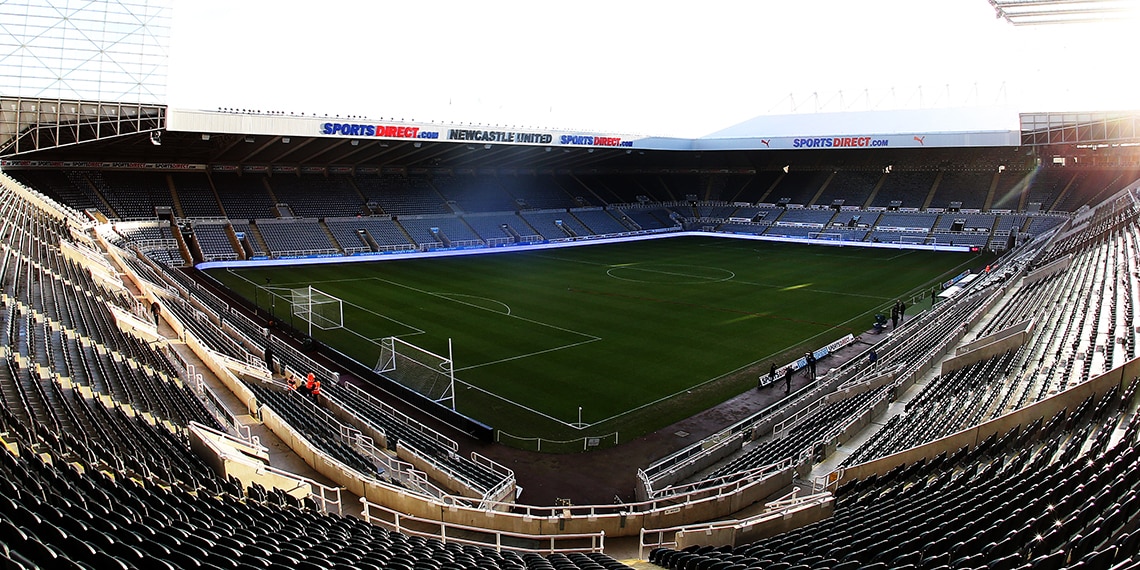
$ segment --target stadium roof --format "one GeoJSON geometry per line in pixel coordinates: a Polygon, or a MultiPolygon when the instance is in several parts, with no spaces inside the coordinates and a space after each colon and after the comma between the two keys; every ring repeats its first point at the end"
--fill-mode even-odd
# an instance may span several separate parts
{"type": "Polygon", "coordinates": [[[1135,0],[990,0],[990,4],[994,7],[997,17],[1002,18],[1016,26],[1029,25],[1089,23],[1135,17],[1137,11],[1135,0]]]}

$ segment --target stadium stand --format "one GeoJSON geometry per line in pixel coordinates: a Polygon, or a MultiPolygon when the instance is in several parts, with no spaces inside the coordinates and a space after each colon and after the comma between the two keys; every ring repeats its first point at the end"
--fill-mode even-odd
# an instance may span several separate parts
{"type": "Polygon", "coordinates": [[[838,201],[842,201],[840,205],[855,206],[862,206],[870,196],[884,175],[879,171],[841,170],[835,173],[816,201],[817,206],[830,206],[838,201]]]}
{"type": "Polygon", "coordinates": [[[230,220],[251,220],[272,217],[274,213],[274,200],[266,190],[264,177],[255,175],[242,175],[230,173],[212,173],[211,176],[225,214],[230,220]]]}
{"type": "Polygon", "coordinates": [[[414,247],[398,224],[387,218],[377,217],[356,217],[354,218],[326,218],[325,223],[331,234],[346,254],[374,251],[395,251],[411,249],[414,247]]]}
{"type": "Polygon", "coordinates": [[[386,170],[381,174],[357,174],[354,182],[369,204],[375,204],[381,209],[380,213],[414,215],[451,213],[445,203],[446,201],[432,186],[426,175],[407,176],[402,172],[390,172],[386,170]]]}
{"type": "Polygon", "coordinates": [[[454,176],[438,175],[433,177],[432,184],[447,201],[461,212],[486,212],[513,211],[519,209],[519,204],[506,192],[495,175],[481,173],[477,174],[469,170],[466,174],[457,172],[454,176]]]}
{"type": "Polygon", "coordinates": [[[343,176],[289,175],[279,175],[268,180],[278,203],[287,204],[295,216],[310,218],[317,218],[355,215],[365,213],[362,197],[352,185],[351,179],[343,176]]]}
{"type": "Polygon", "coordinates": [[[523,237],[537,235],[534,230],[522,218],[513,213],[478,213],[465,215],[464,220],[483,241],[489,246],[501,245],[507,243],[514,243],[523,237]]]}
{"type": "Polygon", "coordinates": [[[958,209],[979,210],[984,207],[986,197],[994,180],[995,172],[958,171],[952,170],[942,172],[938,180],[937,190],[930,203],[930,207],[941,208],[948,208],[956,204],[958,209]]]}
{"type": "Polygon", "coordinates": [[[61,203],[67,204],[78,210],[97,209],[103,208],[101,201],[88,183],[82,181],[81,173],[71,170],[46,170],[30,169],[13,172],[14,177],[30,187],[35,188],[61,203]]]}
{"type": "Polygon", "coordinates": [[[550,175],[520,174],[514,175],[499,175],[499,182],[508,193],[515,199],[516,209],[534,209],[539,210],[572,208],[578,205],[573,198],[564,191],[550,175]]]}
{"type": "Polygon", "coordinates": [[[1136,441],[1138,422],[1126,416],[1133,397],[1131,391],[1125,399],[1112,392],[1099,401],[1090,398],[1071,414],[1061,411],[1043,426],[1015,427],[1001,437],[991,437],[973,448],[900,467],[883,476],[852,482],[837,490],[836,516],[774,537],[725,548],[694,546],[678,550],[663,547],[650,552],[649,560],[667,568],[711,567],[848,568],[958,568],[967,567],[1010,568],[1111,567],[1131,567],[1138,537],[1126,522],[1136,499],[1137,478],[1129,472],[1140,451],[1136,441]],[[1126,435],[1113,445],[1109,435],[1118,427],[1126,435]],[[1097,483],[1082,487],[1081,483],[1093,480],[1097,483]],[[1106,540],[1116,536],[1120,545],[1106,540]]]}
{"type": "Polygon", "coordinates": [[[176,190],[177,202],[180,208],[180,217],[189,218],[224,218],[218,199],[210,183],[208,176],[204,173],[174,173],[169,175],[176,190]]]}
{"type": "Polygon", "coordinates": [[[896,203],[908,208],[920,208],[924,203],[937,176],[936,172],[920,171],[908,171],[894,170],[885,176],[870,201],[869,207],[882,208],[887,208],[896,203]]]}
{"type": "Polygon", "coordinates": [[[109,170],[105,171],[89,171],[88,178],[121,220],[142,219],[156,219],[156,208],[160,207],[171,208],[173,203],[166,175],[159,173],[133,172],[109,170]]]}
{"type": "Polygon", "coordinates": [[[244,221],[236,221],[231,219],[231,224],[239,243],[246,250],[250,257],[266,257],[268,249],[261,239],[259,234],[254,226],[244,221]]]}
{"type": "MultiPolygon", "coordinates": [[[[904,408],[843,462],[850,469],[948,437],[1083,386],[1135,359],[1139,224],[1134,194],[1109,196],[1129,183],[1129,172],[1089,170],[1056,173],[1045,167],[1020,197],[1028,212],[987,214],[744,207],[688,199],[732,192],[723,180],[696,174],[557,175],[550,186],[483,171],[434,173],[430,181],[396,171],[334,179],[341,198],[328,204],[292,199],[324,187],[297,180],[225,173],[168,175],[90,171],[20,171],[22,179],[75,206],[93,207],[122,218],[153,218],[156,204],[208,213],[209,184],[193,184],[213,179],[242,245],[251,255],[348,254],[411,247],[407,234],[422,246],[486,245],[496,231],[511,239],[528,232],[503,232],[503,223],[535,226],[547,238],[556,215],[579,237],[627,231],[619,218],[646,230],[667,230],[689,221],[761,216],[762,224],[724,223],[720,231],[746,229],[806,236],[819,231],[882,241],[908,236],[978,245],[1012,232],[1020,244],[999,266],[878,343],[878,369],[860,359],[838,371],[830,390],[802,392],[757,416],[731,456],[688,479],[688,489],[711,488],[774,466],[812,467],[828,457],[840,435],[872,419],[969,333],[975,342],[1032,320],[1024,343],[925,381],[904,408]],[[525,203],[561,200],[560,192],[623,207],[514,214],[525,203]],[[412,211],[445,199],[465,215],[422,217],[412,211]],[[317,218],[362,206],[356,185],[370,210],[399,217],[317,218]],[[1077,213],[1037,216],[1030,204],[1077,213]],[[298,211],[310,208],[314,218],[286,219],[298,211]],[[137,192],[156,194],[148,200],[127,198],[137,192]],[[914,230],[866,232],[877,226],[914,230]],[[1040,238],[1060,229],[1056,242],[1040,238]],[[274,207],[288,202],[288,215],[274,207]]],[[[190,448],[185,435],[193,423],[224,431],[229,427],[183,379],[167,353],[119,329],[116,320],[150,318],[130,292],[106,285],[118,269],[63,257],[59,247],[94,248],[72,236],[91,222],[73,210],[49,213],[6,188],[0,199],[3,223],[4,355],[0,377],[6,450],[1,451],[6,556],[44,567],[155,567],[367,564],[380,559],[390,567],[464,566],[477,561],[491,567],[623,567],[600,554],[555,554],[545,557],[454,544],[388,531],[352,518],[324,515],[311,501],[218,477],[190,448]],[[285,532],[306,544],[333,544],[303,551],[266,537],[285,532]]],[[[768,538],[732,546],[654,549],[651,561],[673,568],[811,567],[1128,567],[1136,550],[1137,432],[1135,382],[1070,402],[1066,410],[1003,430],[976,445],[839,486],[834,517],[768,538]]],[[[323,402],[284,391],[278,383],[247,383],[258,402],[361,477],[378,477],[390,485],[440,496],[451,491],[490,501],[514,484],[513,473],[455,453],[457,445],[333,382],[336,373],[281,345],[281,359],[290,374],[316,369],[329,385],[323,402]],[[346,424],[329,405],[340,400],[356,419],[372,423],[385,448],[370,456],[345,440],[346,424]],[[434,481],[420,488],[389,451],[429,471],[434,481]]],[[[165,222],[125,224],[107,246],[143,279],[164,290],[169,316],[208,348],[241,364],[256,361],[267,345],[262,328],[177,270],[178,248],[142,250],[143,243],[176,239],[165,222]]],[[[872,172],[850,177],[851,195],[880,207],[918,208],[935,189],[931,206],[960,201],[965,210],[985,199],[972,183],[995,175],[930,169],[884,174],[881,188],[865,190],[872,172]]],[[[246,256],[232,250],[225,224],[196,224],[193,231],[201,254],[246,256]]],[[[804,172],[799,197],[832,188],[840,172],[804,172]]],[[[998,174],[994,202],[1019,183],[998,174]]],[[[770,201],[799,178],[794,169],[766,197],[770,201]]]]}
{"type": "Polygon", "coordinates": [[[832,175],[832,172],[810,171],[802,171],[794,170],[785,174],[768,194],[764,201],[778,203],[784,201],[791,204],[810,206],[815,196],[832,175]]]}
{"type": "Polygon", "coordinates": [[[328,234],[321,226],[318,221],[310,219],[301,219],[284,222],[274,219],[262,219],[255,222],[258,229],[268,248],[268,252],[271,257],[297,257],[313,255],[326,255],[338,253],[336,247],[330,242],[328,234]]]}
{"type": "Polygon", "coordinates": [[[461,247],[482,244],[482,241],[463,220],[453,215],[424,217],[418,216],[404,216],[399,219],[399,223],[419,246],[432,248],[439,247],[461,247]]]}
{"type": "Polygon", "coordinates": [[[571,212],[575,217],[595,235],[607,235],[618,234],[630,231],[620,220],[614,218],[609,210],[601,209],[576,209],[571,212]]]}
{"type": "Polygon", "coordinates": [[[232,227],[227,223],[200,223],[193,226],[194,235],[202,256],[202,261],[227,260],[239,259],[238,253],[234,248],[232,240],[232,227]]]}
{"type": "Polygon", "coordinates": [[[767,171],[759,170],[746,182],[736,194],[728,199],[728,201],[735,202],[741,202],[758,203],[780,179],[784,172],[777,171],[767,171]]]}
{"type": "Polygon", "coordinates": [[[1071,169],[1051,168],[1038,168],[1029,178],[1029,182],[1024,195],[1024,204],[1018,206],[1016,210],[1035,211],[1051,211],[1055,202],[1074,180],[1077,173],[1071,169]]]}
{"type": "Polygon", "coordinates": [[[828,224],[836,212],[830,209],[804,208],[788,208],[780,217],[776,219],[776,224],[787,223],[814,224],[822,227],[828,224]]]}
{"type": "Polygon", "coordinates": [[[575,218],[572,213],[564,210],[555,211],[526,211],[519,213],[521,217],[542,236],[549,240],[589,236],[594,234],[575,218]]]}
{"type": "Polygon", "coordinates": [[[658,207],[625,207],[620,210],[624,219],[628,219],[637,229],[644,230],[658,230],[678,225],[672,216],[675,215],[672,211],[666,208],[658,207]]]}

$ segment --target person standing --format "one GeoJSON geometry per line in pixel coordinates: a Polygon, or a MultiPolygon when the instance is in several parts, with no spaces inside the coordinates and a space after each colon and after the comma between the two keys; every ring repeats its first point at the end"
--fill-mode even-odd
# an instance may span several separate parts
{"type": "Polygon", "coordinates": [[[817,377],[816,366],[816,359],[814,353],[808,352],[805,359],[807,364],[809,378],[813,381],[815,381],[817,377]]]}
{"type": "Polygon", "coordinates": [[[792,365],[788,365],[784,371],[784,377],[786,388],[786,394],[791,394],[792,378],[794,371],[792,365]]]}
{"type": "Polygon", "coordinates": [[[900,300],[898,301],[899,319],[901,323],[905,320],[905,316],[906,304],[900,300]]]}
{"type": "Polygon", "coordinates": [[[899,315],[898,304],[892,307],[891,311],[892,331],[897,327],[899,319],[899,315]]]}
{"type": "Polygon", "coordinates": [[[872,370],[874,369],[878,359],[878,356],[874,348],[871,348],[868,354],[868,357],[872,370]]]}

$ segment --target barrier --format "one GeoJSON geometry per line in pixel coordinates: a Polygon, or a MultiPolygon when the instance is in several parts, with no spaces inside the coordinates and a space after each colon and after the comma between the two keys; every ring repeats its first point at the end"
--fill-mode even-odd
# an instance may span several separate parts
{"type": "Polygon", "coordinates": [[[803,497],[796,497],[800,488],[796,487],[788,496],[765,504],[762,513],[743,519],[735,519],[690,525],[683,525],[665,528],[642,529],[639,535],[638,554],[639,559],[646,559],[646,549],[668,546],[678,550],[695,545],[738,545],[750,542],[829,517],[834,513],[834,498],[830,492],[817,493],[803,497]],[[651,542],[645,539],[654,535],[658,538],[651,542]]]}
{"type": "Polygon", "coordinates": [[[613,432],[608,434],[593,436],[588,436],[567,440],[556,440],[539,437],[529,437],[517,436],[501,430],[495,430],[495,441],[521,449],[553,453],[569,453],[583,451],[587,451],[592,447],[598,447],[612,439],[611,445],[616,446],[619,442],[619,432],[613,432]]]}
{"type": "Polygon", "coordinates": [[[544,554],[581,552],[590,553],[604,551],[605,532],[566,534],[532,534],[491,530],[476,526],[448,523],[407,515],[361,498],[364,520],[403,534],[437,539],[446,544],[447,542],[493,548],[500,552],[505,546],[515,551],[544,554]],[[437,532],[424,532],[419,528],[438,528],[437,532]],[[547,544],[542,549],[522,544],[547,544]],[[487,536],[491,540],[476,540],[474,536],[487,536]],[[371,511],[377,511],[388,518],[374,516],[371,511]],[[558,546],[568,542],[570,546],[558,546]]]}

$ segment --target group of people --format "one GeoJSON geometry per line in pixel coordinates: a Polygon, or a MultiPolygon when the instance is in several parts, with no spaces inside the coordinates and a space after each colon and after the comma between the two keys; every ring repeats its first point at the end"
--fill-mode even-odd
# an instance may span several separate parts
{"type": "MultiPolygon", "coordinates": [[[[897,299],[891,309],[891,317],[892,329],[896,328],[904,319],[907,306],[901,299],[897,299]]],[[[817,380],[817,359],[813,353],[809,352],[804,355],[805,367],[805,377],[812,381],[817,380]]],[[[795,364],[788,364],[782,371],[786,394],[791,394],[792,379],[795,371],[795,364]]],[[[761,375],[757,388],[761,388],[776,381],[777,375],[777,365],[772,361],[767,377],[761,375]]],[[[868,356],[870,364],[874,369],[878,356],[873,347],[868,356]]],[[[883,318],[880,313],[879,318],[883,318]]]]}
{"type": "Polygon", "coordinates": [[[292,391],[301,391],[315,399],[321,394],[321,381],[315,377],[314,373],[309,372],[307,375],[304,382],[301,382],[291,374],[289,374],[286,381],[287,385],[287,390],[292,391]]]}
{"type": "Polygon", "coordinates": [[[903,321],[905,316],[906,304],[901,301],[901,299],[897,299],[891,311],[892,330],[896,328],[899,323],[903,321]]]}
{"type": "MultiPolygon", "coordinates": [[[[813,381],[817,378],[817,360],[813,353],[809,352],[805,354],[805,376],[809,379],[813,381]]],[[[792,380],[795,370],[795,363],[788,365],[782,369],[786,395],[791,393],[792,380]]],[[[775,382],[777,375],[777,369],[776,365],[773,361],[770,365],[770,370],[767,378],[767,382],[764,382],[764,376],[761,377],[757,387],[758,389],[768,384],[775,382]]]]}

